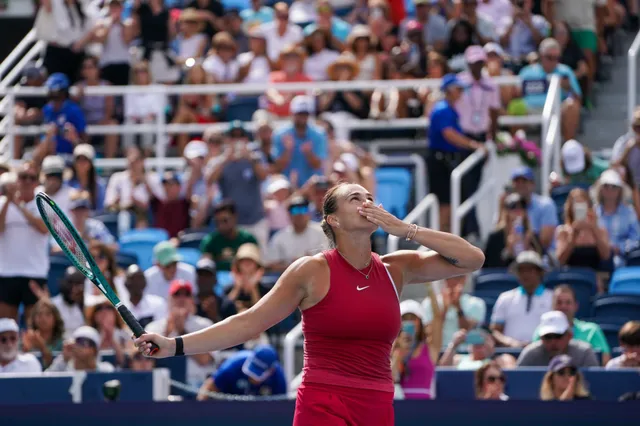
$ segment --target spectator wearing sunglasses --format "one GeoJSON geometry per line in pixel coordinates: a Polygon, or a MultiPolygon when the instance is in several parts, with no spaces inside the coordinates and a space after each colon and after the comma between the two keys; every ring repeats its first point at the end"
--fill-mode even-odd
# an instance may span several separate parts
{"type": "Polygon", "coordinates": [[[517,366],[523,366],[536,367],[549,365],[549,363],[554,357],[564,354],[569,355],[573,361],[574,365],[581,368],[586,367],[598,367],[599,363],[595,354],[589,343],[577,340],[572,340],[573,334],[566,316],[563,312],[557,311],[550,311],[541,316],[539,329],[540,341],[532,343],[525,347],[517,361],[517,366]]]}
{"type": "Polygon", "coordinates": [[[272,238],[268,252],[270,258],[269,269],[276,272],[282,272],[298,258],[314,254],[328,248],[324,234],[319,224],[310,221],[309,201],[301,197],[296,197],[291,200],[288,208],[291,224],[285,228],[277,232],[272,238]]]}
{"type": "Polygon", "coordinates": [[[38,373],[42,372],[42,367],[39,361],[33,354],[21,353],[18,346],[18,337],[19,327],[15,320],[8,318],[0,318],[0,374],[5,373],[38,373]]]}
{"type": "Polygon", "coordinates": [[[475,389],[476,399],[483,400],[495,400],[506,401],[510,398],[504,393],[506,381],[506,377],[499,364],[495,361],[491,361],[478,368],[474,374],[475,382],[475,389]]]}
{"type": "Polygon", "coordinates": [[[98,361],[98,349],[101,345],[102,341],[98,332],[95,328],[88,326],[82,326],[73,332],[73,340],[65,342],[62,354],[55,358],[52,364],[47,370],[47,372],[91,371],[108,373],[116,371],[114,366],[108,362],[98,361]]]}
{"type": "Polygon", "coordinates": [[[549,364],[548,371],[543,378],[540,390],[540,399],[544,401],[558,400],[559,401],[584,400],[589,400],[593,399],[586,387],[586,383],[584,377],[579,371],[571,356],[563,354],[555,356],[549,364]]]}

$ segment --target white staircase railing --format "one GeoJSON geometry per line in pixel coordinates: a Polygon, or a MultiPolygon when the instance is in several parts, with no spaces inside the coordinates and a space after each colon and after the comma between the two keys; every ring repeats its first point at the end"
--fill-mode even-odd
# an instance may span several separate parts
{"type": "Polygon", "coordinates": [[[37,42],[35,30],[31,29],[29,32],[11,52],[0,64],[0,81],[4,80],[5,75],[25,53],[32,43],[37,42]]]}
{"type": "Polygon", "coordinates": [[[637,92],[638,88],[637,83],[639,77],[638,74],[638,54],[640,50],[640,33],[639,31],[628,51],[628,114],[629,126],[631,125],[632,115],[634,110],[638,104],[637,101],[637,92]]]}
{"type": "Polygon", "coordinates": [[[551,187],[549,178],[552,171],[554,171],[562,176],[561,159],[561,147],[562,143],[561,122],[561,77],[555,74],[551,79],[543,110],[542,137],[541,141],[542,161],[541,174],[542,194],[546,196],[550,196],[551,187]]]}

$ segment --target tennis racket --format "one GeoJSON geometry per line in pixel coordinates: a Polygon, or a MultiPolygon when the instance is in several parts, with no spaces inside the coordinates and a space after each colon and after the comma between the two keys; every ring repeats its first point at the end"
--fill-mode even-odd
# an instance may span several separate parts
{"type": "MultiPolygon", "coordinates": [[[[49,196],[41,192],[36,195],[36,202],[39,212],[52,236],[77,269],[99,289],[116,309],[124,321],[138,338],[145,333],[144,329],[126,306],[122,303],[101,272],[90,252],[75,228],[67,217],[49,196]]],[[[152,346],[150,353],[151,356],[159,350],[158,346],[151,342],[152,346]]]]}

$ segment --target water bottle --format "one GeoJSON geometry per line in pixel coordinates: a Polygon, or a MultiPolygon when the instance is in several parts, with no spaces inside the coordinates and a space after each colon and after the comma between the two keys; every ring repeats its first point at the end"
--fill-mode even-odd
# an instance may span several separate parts
{"type": "Polygon", "coordinates": [[[515,257],[520,253],[525,250],[524,243],[524,235],[525,231],[522,217],[517,217],[514,222],[514,231],[519,238],[513,248],[515,257]]]}

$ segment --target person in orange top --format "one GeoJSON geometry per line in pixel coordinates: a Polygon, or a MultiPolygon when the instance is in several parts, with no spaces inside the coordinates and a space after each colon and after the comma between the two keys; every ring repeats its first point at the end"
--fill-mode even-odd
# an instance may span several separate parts
{"type": "MultiPolygon", "coordinates": [[[[270,83],[282,83],[309,82],[313,80],[303,72],[303,67],[306,55],[302,48],[293,45],[285,48],[280,55],[279,64],[279,71],[274,71],[270,73],[269,80],[270,83]]],[[[279,117],[288,117],[290,114],[290,101],[297,95],[304,95],[304,92],[282,92],[275,88],[269,88],[266,93],[268,101],[268,111],[279,117]]]]}

